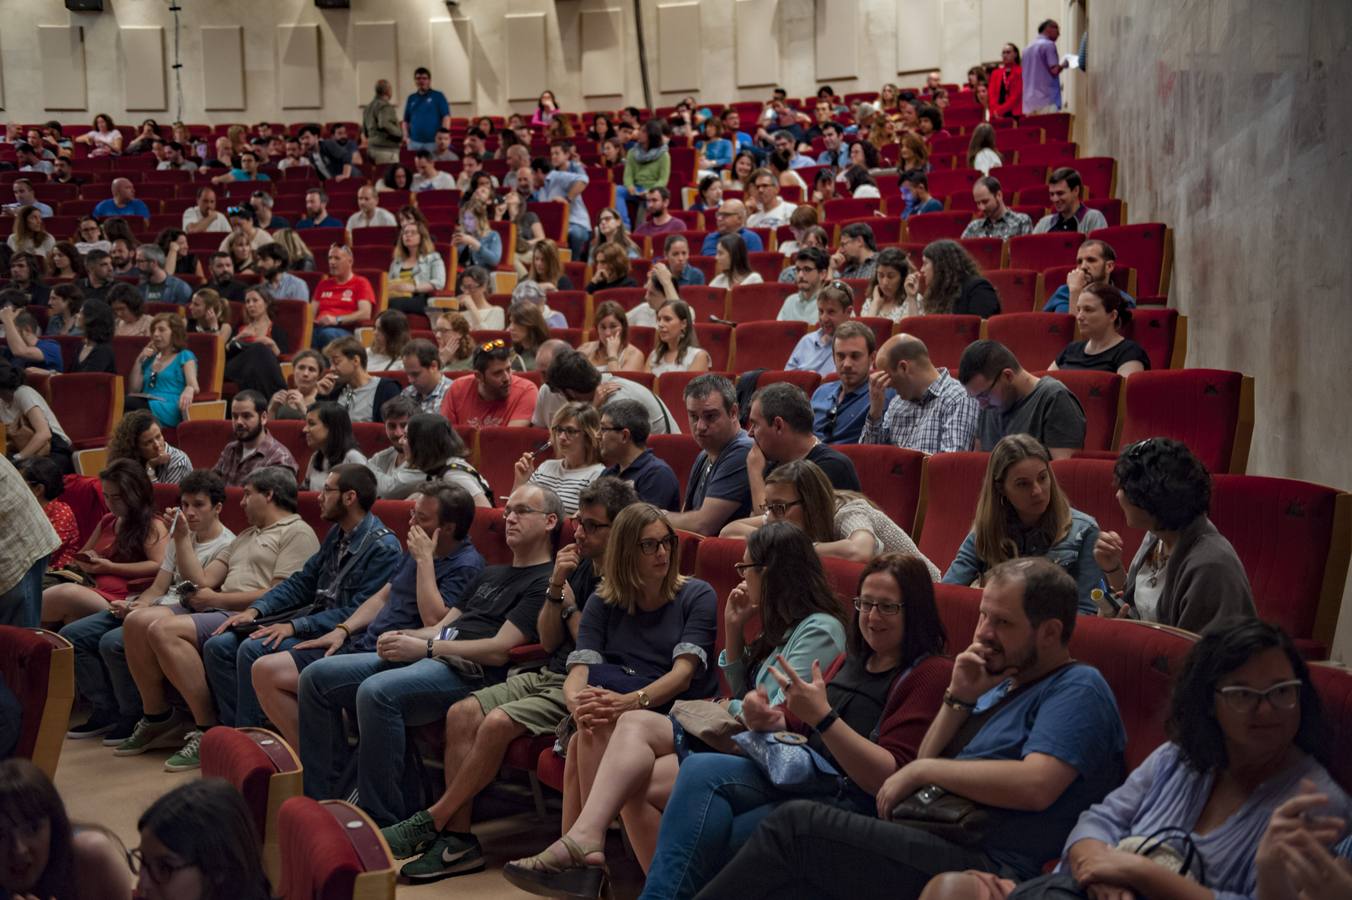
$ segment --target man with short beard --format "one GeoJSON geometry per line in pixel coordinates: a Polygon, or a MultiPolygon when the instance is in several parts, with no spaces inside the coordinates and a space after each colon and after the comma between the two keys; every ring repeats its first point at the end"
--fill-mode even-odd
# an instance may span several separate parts
{"type": "Polygon", "coordinates": [[[298,465],[290,451],[267,431],[267,401],[259,392],[244,389],[234,396],[231,407],[234,440],[225,446],[213,470],[221,475],[227,486],[242,486],[249,475],[257,469],[270,466],[279,466],[290,470],[294,475],[298,470],[298,465]]]}

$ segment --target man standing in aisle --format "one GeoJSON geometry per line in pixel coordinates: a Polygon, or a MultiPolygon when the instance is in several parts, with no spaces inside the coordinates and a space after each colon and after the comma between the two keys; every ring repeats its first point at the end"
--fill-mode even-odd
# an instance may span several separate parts
{"type": "Polygon", "coordinates": [[[426,67],[419,67],[413,72],[417,90],[408,96],[405,105],[402,126],[405,145],[411,151],[425,150],[435,151],[437,129],[450,129],[450,106],[444,94],[431,88],[431,73],[426,67]]]}

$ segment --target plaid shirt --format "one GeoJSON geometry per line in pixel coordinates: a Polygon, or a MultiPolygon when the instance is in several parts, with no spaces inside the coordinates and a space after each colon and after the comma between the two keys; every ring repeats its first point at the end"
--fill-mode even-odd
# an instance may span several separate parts
{"type": "Polygon", "coordinates": [[[977,401],[968,395],[965,388],[944,369],[940,368],[938,378],[927,389],[920,401],[909,401],[897,395],[886,408],[881,423],[866,418],[859,444],[888,444],[917,450],[928,454],[971,450],[977,429],[979,409],[977,401]]]}
{"type": "Polygon", "coordinates": [[[246,453],[240,440],[232,441],[225,446],[214,468],[228,486],[241,486],[248,475],[261,468],[272,466],[284,467],[297,474],[298,464],[288,449],[268,432],[264,431],[256,448],[246,453]]]}
{"type": "Polygon", "coordinates": [[[402,395],[411,399],[420,406],[421,412],[431,414],[440,414],[443,400],[451,384],[451,379],[443,376],[431,393],[425,396],[421,395],[416,386],[410,384],[402,391],[402,395]]]}
{"type": "Polygon", "coordinates": [[[1033,228],[1031,216],[1006,208],[1004,214],[996,220],[991,220],[983,216],[979,217],[968,223],[961,235],[962,239],[993,237],[1006,239],[1031,233],[1033,228]]]}

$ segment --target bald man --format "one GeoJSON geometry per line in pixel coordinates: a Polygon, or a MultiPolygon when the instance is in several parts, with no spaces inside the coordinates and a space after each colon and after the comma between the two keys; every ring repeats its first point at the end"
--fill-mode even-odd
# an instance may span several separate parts
{"type": "Polygon", "coordinates": [[[135,198],[135,189],[133,183],[125,177],[118,177],[111,182],[111,198],[103,200],[95,206],[92,215],[98,219],[117,217],[138,217],[147,220],[150,216],[150,211],[144,202],[135,198]]]}
{"type": "Polygon", "coordinates": [[[978,404],[945,368],[935,368],[923,341],[903,332],[892,337],[879,348],[876,358],[877,369],[869,378],[869,406],[859,443],[864,444],[886,444],[918,450],[928,454],[972,450],[975,440],[979,411],[978,404]],[[897,393],[890,403],[886,403],[886,391],[890,387],[897,393]]]}
{"type": "Polygon", "coordinates": [[[747,212],[743,202],[735,199],[724,200],[716,212],[716,231],[707,235],[702,245],[700,255],[711,257],[715,255],[717,242],[723,235],[740,234],[746,244],[748,252],[758,252],[764,250],[760,237],[745,227],[747,212]]]}
{"type": "Polygon", "coordinates": [[[549,339],[541,344],[536,352],[535,369],[543,373],[547,371],[551,362],[559,353],[573,349],[572,345],[561,339],[549,339]]]}

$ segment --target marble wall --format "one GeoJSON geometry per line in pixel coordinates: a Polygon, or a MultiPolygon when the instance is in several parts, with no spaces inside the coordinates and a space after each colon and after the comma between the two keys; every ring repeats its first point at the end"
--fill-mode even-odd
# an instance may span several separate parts
{"type": "MultiPolygon", "coordinates": [[[[1118,195],[1129,200],[1131,220],[1168,222],[1175,230],[1175,261],[1171,302],[1190,318],[1188,366],[1241,370],[1256,378],[1256,424],[1249,473],[1299,478],[1352,490],[1352,372],[1347,361],[1352,342],[1352,313],[1346,296],[1352,283],[1352,186],[1352,121],[1342,89],[1352,78],[1352,5],[1340,0],[1291,0],[1278,4],[1248,0],[1198,0],[1165,4],[1142,0],[1114,0],[1089,5],[1089,70],[1076,76],[1086,109],[1076,135],[1089,152],[1119,159],[1118,195]]],[[[1345,590],[1335,646],[1335,657],[1352,664],[1352,590],[1345,590]]]]}

